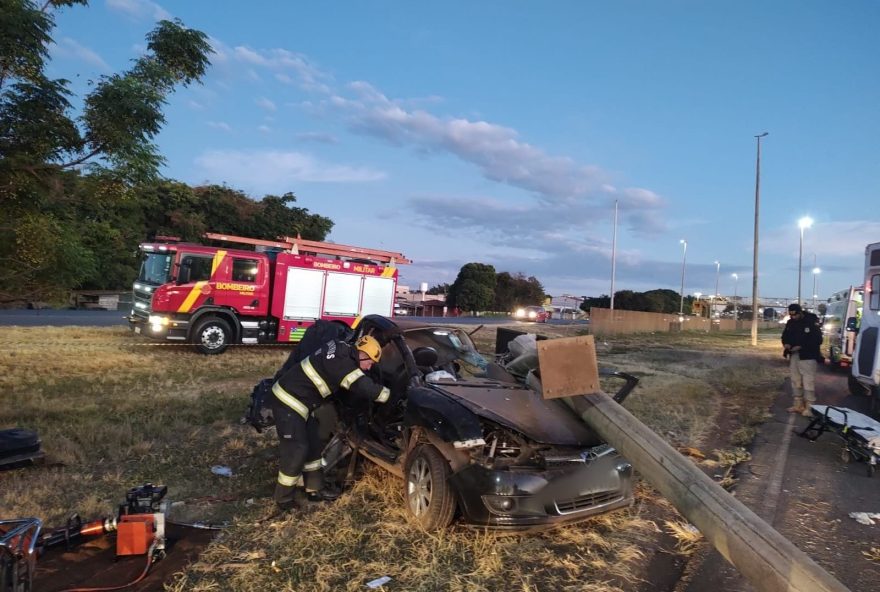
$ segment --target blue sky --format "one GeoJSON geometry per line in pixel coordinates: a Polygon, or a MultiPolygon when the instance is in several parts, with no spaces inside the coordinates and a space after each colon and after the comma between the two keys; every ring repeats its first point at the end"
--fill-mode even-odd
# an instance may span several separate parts
{"type": "Polygon", "coordinates": [[[493,263],[497,270],[536,276],[550,294],[599,295],[610,291],[614,201],[619,203],[616,288],[640,291],[657,288],[680,289],[684,238],[687,242],[685,293],[713,293],[717,276],[720,294],[751,295],[756,133],[770,132],[762,142],[759,285],[761,296],[793,298],[797,292],[799,218],[810,215],[816,223],[804,232],[802,298],[812,297],[814,254],[819,298],[861,281],[865,244],[880,241],[880,76],[880,4],[874,1],[715,1],[619,2],[578,1],[314,2],[93,0],[91,7],[58,11],[51,74],[72,79],[75,89],[86,89],[88,80],[124,68],[144,47],[144,36],[158,18],[174,17],[208,34],[216,51],[203,85],[175,93],[166,110],[167,124],[157,141],[168,160],[164,175],[194,184],[224,182],[256,197],[294,191],[299,204],[336,222],[329,240],[404,252],[415,264],[401,268],[402,284],[452,282],[465,262],[493,263]]]}

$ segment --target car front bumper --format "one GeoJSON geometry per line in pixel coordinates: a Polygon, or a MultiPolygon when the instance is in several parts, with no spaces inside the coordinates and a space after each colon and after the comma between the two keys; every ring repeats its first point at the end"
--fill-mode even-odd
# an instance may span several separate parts
{"type": "Polygon", "coordinates": [[[632,466],[615,451],[573,466],[538,470],[494,470],[473,463],[449,478],[458,496],[459,507],[466,522],[476,526],[516,530],[574,522],[608,511],[630,505],[633,501],[632,484],[632,466]]]}

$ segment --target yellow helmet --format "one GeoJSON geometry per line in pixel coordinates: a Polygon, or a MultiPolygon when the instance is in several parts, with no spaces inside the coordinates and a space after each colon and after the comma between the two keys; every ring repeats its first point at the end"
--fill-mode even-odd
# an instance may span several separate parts
{"type": "Polygon", "coordinates": [[[379,362],[381,355],[381,347],[378,341],[373,336],[365,335],[358,339],[356,343],[356,348],[367,355],[374,362],[379,362]]]}

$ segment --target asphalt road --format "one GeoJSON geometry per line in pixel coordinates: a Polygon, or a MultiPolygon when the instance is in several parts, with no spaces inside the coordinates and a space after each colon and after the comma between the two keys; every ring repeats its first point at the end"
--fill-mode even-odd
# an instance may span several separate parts
{"type": "MultiPolygon", "coordinates": [[[[0,310],[0,326],[109,326],[126,325],[126,311],[84,310],[63,310],[47,309],[39,310],[12,309],[8,310],[0,310]]],[[[484,325],[510,324],[513,319],[502,317],[464,317],[398,317],[402,319],[423,320],[436,323],[450,323],[470,325],[484,325]]],[[[576,320],[550,319],[547,324],[554,325],[569,325],[573,324],[586,325],[588,321],[576,320]]],[[[524,326],[541,326],[534,323],[518,322],[524,326]]]]}

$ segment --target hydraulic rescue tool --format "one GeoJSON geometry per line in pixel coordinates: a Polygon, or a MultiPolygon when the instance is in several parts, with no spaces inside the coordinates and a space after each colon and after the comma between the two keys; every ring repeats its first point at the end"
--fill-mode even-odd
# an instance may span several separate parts
{"type": "Polygon", "coordinates": [[[111,533],[116,533],[116,556],[147,555],[146,568],[136,582],[144,577],[153,561],[164,556],[166,515],[169,504],[164,499],[168,488],[147,483],[141,486],[132,488],[126,493],[124,502],[120,504],[117,515],[84,523],[76,513],[68,519],[66,526],[41,534],[42,522],[35,518],[11,520],[0,520],[0,592],[30,592],[37,558],[44,550],[61,545],[70,548],[71,544],[84,538],[111,533]]]}

